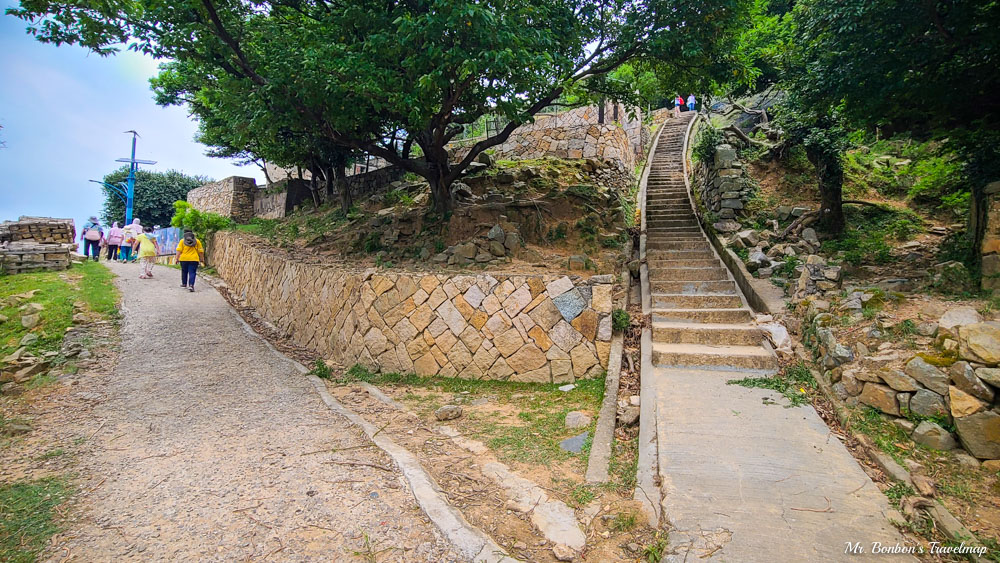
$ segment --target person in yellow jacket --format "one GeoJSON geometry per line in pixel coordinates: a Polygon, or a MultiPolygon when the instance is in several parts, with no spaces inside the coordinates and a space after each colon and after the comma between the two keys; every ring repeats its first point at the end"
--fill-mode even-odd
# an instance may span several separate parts
{"type": "Polygon", "coordinates": [[[154,235],[152,227],[145,227],[143,233],[138,235],[134,244],[134,247],[141,262],[141,267],[140,279],[145,279],[153,277],[152,269],[159,251],[158,244],[154,235]]]}
{"type": "Polygon", "coordinates": [[[181,267],[182,282],[181,287],[193,292],[198,264],[205,264],[205,258],[203,246],[200,240],[197,239],[191,230],[185,230],[182,238],[179,242],[176,249],[177,260],[181,267]]]}

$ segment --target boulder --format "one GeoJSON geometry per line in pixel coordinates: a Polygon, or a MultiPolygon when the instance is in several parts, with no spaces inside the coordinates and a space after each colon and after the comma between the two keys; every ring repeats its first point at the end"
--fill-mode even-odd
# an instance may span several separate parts
{"type": "Polygon", "coordinates": [[[911,397],[909,407],[911,413],[925,417],[938,417],[943,416],[947,418],[950,414],[942,396],[932,391],[925,389],[920,389],[911,397]]]}
{"type": "Polygon", "coordinates": [[[640,407],[634,406],[626,406],[618,412],[618,421],[621,426],[633,426],[638,424],[641,410],[640,407]]]}
{"type": "Polygon", "coordinates": [[[992,388],[984,383],[977,375],[972,366],[968,362],[961,361],[954,364],[948,368],[948,373],[951,383],[964,392],[987,402],[991,402],[994,398],[995,394],[992,388]]]}
{"type": "Polygon", "coordinates": [[[897,391],[908,392],[913,392],[922,388],[915,380],[899,370],[891,369],[883,369],[878,372],[879,376],[884,382],[897,391]]]}
{"type": "Polygon", "coordinates": [[[886,386],[874,383],[866,383],[860,396],[860,402],[870,406],[890,415],[899,416],[899,407],[895,391],[886,386]]]}
{"type": "Polygon", "coordinates": [[[19,383],[13,382],[8,382],[0,386],[0,395],[16,397],[24,393],[24,389],[19,383]]]}
{"type": "Polygon", "coordinates": [[[812,228],[806,228],[802,230],[801,237],[804,241],[815,247],[819,247],[820,243],[816,231],[812,228]]]}
{"type": "Polygon", "coordinates": [[[983,367],[975,370],[975,375],[983,381],[994,387],[1000,388],[1000,368],[987,368],[983,367]]]}
{"type": "Polygon", "coordinates": [[[757,234],[754,230],[750,229],[746,229],[737,233],[738,240],[741,240],[746,247],[756,247],[759,243],[759,238],[757,234]]]}
{"type": "Polygon", "coordinates": [[[983,322],[959,327],[959,354],[962,359],[985,364],[991,366],[996,366],[1000,361],[1000,322],[983,322]]]}
{"type": "Polygon", "coordinates": [[[938,321],[938,326],[940,333],[953,336],[957,336],[957,327],[965,325],[974,324],[982,322],[982,316],[972,307],[964,306],[950,309],[943,314],[938,321]]]}
{"type": "Polygon", "coordinates": [[[569,429],[575,429],[588,427],[591,424],[592,420],[591,416],[581,411],[570,411],[565,418],[565,426],[569,429]]]}
{"type": "Polygon", "coordinates": [[[1000,416],[994,411],[987,411],[956,419],[957,432],[963,446],[969,453],[980,459],[1000,459],[1000,416]]]}
{"type": "Polygon", "coordinates": [[[30,330],[34,328],[39,324],[40,320],[40,315],[37,313],[33,314],[29,314],[21,316],[21,324],[25,329],[30,330]]]}
{"type": "Polygon", "coordinates": [[[739,231],[741,224],[732,219],[725,219],[715,223],[712,225],[715,230],[719,232],[725,233],[729,233],[739,231]]]}
{"type": "Polygon", "coordinates": [[[949,388],[949,394],[951,413],[955,418],[959,418],[972,415],[986,410],[989,406],[988,404],[954,386],[949,388]]]}
{"type": "Polygon", "coordinates": [[[495,225],[487,232],[487,238],[492,241],[497,241],[502,245],[505,240],[505,234],[503,230],[500,225],[495,225]]]}
{"type": "Polygon", "coordinates": [[[910,360],[905,367],[905,374],[919,382],[929,389],[940,395],[945,395],[948,391],[948,377],[936,367],[928,363],[918,356],[910,360]]]}
{"type": "Polygon", "coordinates": [[[434,413],[437,420],[441,421],[452,420],[460,417],[463,413],[462,407],[458,405],[446,405],[437,409],[434,413]]]}
{"type": "Polygon", "coordinates": [[[957,445],[956,441],[953,435],[939,425],[933,422],[925,420],[920,423],[914,430],[911,436],[914,442],[933,449],[940,450],[949,450],[954,449],[957,445]]]}

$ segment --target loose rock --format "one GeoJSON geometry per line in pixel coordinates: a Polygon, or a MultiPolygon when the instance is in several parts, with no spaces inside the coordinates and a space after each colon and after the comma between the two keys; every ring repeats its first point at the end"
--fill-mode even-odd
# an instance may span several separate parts
{"type": "Polygon", "coordinates": [[[574,429],[587,427],[591,424],[592,418],[586,413],[579,411],[570,411],[565,418],[565,424],[567,428],[574,429]]]}
{"type": "Polygon", "coordinates": [[[446,405],[435,410],[435,416],[438,421],[443,421],[456,419],[463,415],[463,410],[461,406],[455,405],[446,405]]]}

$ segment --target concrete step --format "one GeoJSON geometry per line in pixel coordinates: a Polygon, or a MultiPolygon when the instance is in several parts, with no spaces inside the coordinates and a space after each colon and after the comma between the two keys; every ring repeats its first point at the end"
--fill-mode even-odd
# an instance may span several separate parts
{"type": "Polygon", "coordinates": [[[653,309],[653,322],[658,320],[665,321],[709,323],[725,323],[736,324],[749,323],[752,317],[750,311],[745,308],[729,308],[725,309],[653,309]]]}
{"type": "Polygon", "coordinates": [[[702,250],[647,250],[647,258],[649,261],[658,260],[690,260],[717,259],[716,254],[708,247],[702,250]]]}
{"type": "Polygon", "coordinates": [[[653,341],[671,344],[694,344],[740,346],[760,346],[764,337],[763,332],[757,327],[753,325],[726,324],[718,323],[700,323],[661,321],[653,321],[652,326],[652,335],[653,341]]]}
{"type": "Polygon", "coordinates": [[[738,308],[743,306],[741,298],[734,294],[671,294],[654,292],[651,296],[653,308],[658,310],[663,309],[715,309],[738,308]]]}
{"type": "Polygon", "coordinates": [[[650,280],[675,281],[713,281],[729,279],[728,270],[720,265],[716,267],[707,267],[696,268],[682,267],[650,269],[650,280]]]}
{"type": "Polygon", "coordinates": [[[711,248],[710,244],[703,236],[699,239],[671,240],[668,238],[649,238],[646,245],[647,250],[703,250],[711,248]]]}
{"type": "Polygon", "coordinates": [[[701,367],[719,370],[735,371],[777,372],[778,367],[777,359],[771,351],[761,346],[717,346],[693,344],[673,344],[654,342],[652,348],[652,358],[654,366],[677,368],[677,367],[696,368],[701,367]]]}
{"type": "Polygon", "coordinates": [[[707,257],[695,259],[688,258],[684,259],[666,259],[650,258],[647,253],[648,265],[651,270],[656,270],[664,268],[687,267],[715,267],[720,266],[720,260],[713,255],[707,257]]]}
{"type": "Polygon", "coordinates": [[[650,291],[654,293],[692,294],[705,293],[726,294],[737,295],[737,290],[735,282],[731,280],[709,281],[656,281],[650,280],[650,291]]]}

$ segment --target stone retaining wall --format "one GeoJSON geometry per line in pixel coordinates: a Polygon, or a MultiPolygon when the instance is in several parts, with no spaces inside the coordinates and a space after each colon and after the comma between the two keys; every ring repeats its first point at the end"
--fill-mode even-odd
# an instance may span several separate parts
{"type": "Polygon", "coordinates": [[[234,293],[297,343],[345,367],[356,363],[384,371],[467,378],[559,383],[600,376],[606,367],[610,350],[613,277],[595,275],[586,281],[565,276],[393,273],[376,270],[354,271],[339,267],[309,264],[291,260],[269,248],[254,245],[254,239],[232,232],[219,232],[213,240],[211,261],[234,293]]]}
{"type": "Polygon", "coordinates": [[[72,219],[57,219],[42,217],[31,217],[21,216],[17,222],[6,221],[0,224],[0,274],[15,274],[25,272],[45,270],[66,270],[70,263],[70,252],[76,249],[75,236],[75,226],[72,219]]]}
{"type": "Polygon", "coordinates": [[[250,221],[254,212],[253,200],[256,189],[256,181],[252,178],[233,176],[207,184],[188,192],[187,197],[187,202],[200,211],[206,211],[232,218],[238,222],[245,223],[250,221]]]}

